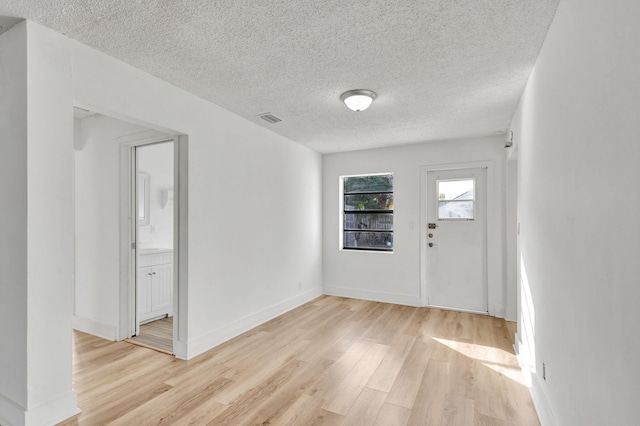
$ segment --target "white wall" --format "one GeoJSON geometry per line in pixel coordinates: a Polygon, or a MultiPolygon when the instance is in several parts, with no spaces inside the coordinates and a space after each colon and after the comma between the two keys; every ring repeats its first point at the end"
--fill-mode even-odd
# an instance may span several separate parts
{"type": "Polygon", "coordinates": [[[490,165],[489,173],[494,186],[488,189],[489,206],[488,211],[488,243],[490,270],[489,283],[489,297],[490,313],[499,316],[505,316],[504,256],[502,242],[504,230],[503,218],[504,204],[504,137],[496,137],[426,143],[399,147],[324,155],[323,242],[324,279],[325,293],[402,304],[421,306],[421,247],[421,204],[422,195],[421,168],[426,166],[487,161],[490,165]],[[340,250],[339,243],[340,224],[339,197],[339,176],[391,172],[394,176],[394,253],[340,250]]]}
{"type": "MultiPolygon", "coordinates": [[[[0,186],[3,194],[16,201],[7,215],[15,229],[2,228],[3,237],[8,235],[16,254],[8,258],[15,264],[7,278],[17,279],[6,286],[13,301],[0,301],[9,314],[23,312],[28,324],[1,328],[3,342],[15,343],[18,347],[1,351],[8,354],[10,365],[0,364],[3,381],[9,376],[10,382],[1,388],[0,415],[4,423],[49,424],[75,413],[75,395],[71,387],[71,351],[73,239],[73,104],[156,129],[186,134],[189,138],[189,267],[186,357],[191,357],[268,319],[318,296],[322,291],[321,210],[322,156],[184,91],[31,22],[23,22],[1,37],[0,51],[18,62],[10,66],[2,65],[1,87],[16,85],[8,91],[12,104],[25,107],[24,87],[28,87],[27,109],[4,116],[1,120],[20,119],[7,127],[20,146],[1,144],[22,163],[8,169],[14,182],[0,186]],[[23,64],[25,49],[29,56],[28,65],[23,64]],[[26,113],[29,136],[23,127],[26,113]]],[[[3,260],[8,245],[3,241],[3,260]]],[[[98,250],[113,250],[101,245],[98,250]]]]}
{"type": "Polygon", "coordinates": [[[517,250],[517,191],[518,173],[517,150],[515,151],[510,151],[510,157],[506,158],[505,175],[505,237],[504,246],[505,250],[506,272],[505,278],[506,282],[506,308],[507,306],[506,318],[516,322],[517,316],[517,305],[518,307],[517,294],[518,283],[517,272],[518,259],[517,250]]]}
{"type": "Polygon", "coordinates": [[[75,144],[77,148],[74,154],[75,230],[74,328],[110,339],[116,339],[118,327],[120,263],[119,246],[120,226],[119,222],[120,206],[120,188],[119,184],[120,156],[119,138],[143,133],[147,130],[143,127],[101,115],[94,115],[80,120],[76,119],[75,144]]]}
{"type": "Polygon", "coordinates": [[[26,32],[24,28],[17,26],[0,36],[0,196],[3,205],[0,226],[0,376],[0,424],[10,423],[9,412],[14,404],[26,409],[27,403],[27,273],[27,80],[27,47],[26,32]]]}
{"type": "Polygon", "coordinates": [[[2,133],[2,174],[3,224],[0,232],[2,259],[0,310],[3,324],[0,328],[2,345],[0,367],[0,421],[4,424],[23,425],[53,424],[77,412],[76,395],[71,386],[71,290],[73,258],[72,157],[73,122],[71,112],[70,46],[63,37],[22,21],[0,37],[0,52],[2,56],[2,133]]]}
{"type": "Polygon", "coordinates": [[[513,122],[519,157],[519,204],[522,300],[519,312],[519,351],[533,363],[524,367],[532,373],[533,395],[543,424],[578,425],[636,425],[640,414],[640,285],[640,222],[636,219],[640,208],[639,181],[640,135],[640,3],[633,1],[564,0],[560,4],[513,122]],[[542,362],[546,364],[546,382],[542,377],[542,362]]]}
{"type": "Polygon", "coordinates": [[[321,176],[322,156],[210,103],[76,42],[69,41],[72,51],[73,101],[81,107],[171,133],[181,133],[189,136],[189,259],[187,357],[191,357],[270,318],[313,298],[322,293],[321,208],[321,176]]]}
{"type": "Polygon", "coordinates": [[[138,170],[149,174],[150,178],[150,224],[139,226],[139,248],[173,248],[173,205],[162,208],[163,191],[172,190],[174,185],[173,176],[173,143],[160,143],[137,148],[138,170]]]}

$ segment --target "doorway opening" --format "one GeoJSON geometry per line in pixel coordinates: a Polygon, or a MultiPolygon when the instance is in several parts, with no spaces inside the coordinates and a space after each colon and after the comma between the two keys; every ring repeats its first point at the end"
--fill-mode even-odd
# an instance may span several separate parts
{"type": "Polygon", "coordinates": [[[73,329],[111,340],[123,340],[138,335],[140,323],[163,318],[173,320],[173,324],[164,324],[164,336],[169,332],[172,353],[180,359],[186,359],[188,251],[188,136],[176,134],[170,130],[102,114],[95,109],[82,109],[74,106],[74,217],[75,229],[74,248],[73,329]],[[153,150],[154,145],[160,146],[166,142],[172,155],[169,165],[164,167],[172,170],[171,177],[159,179],[156,172],[147,167],[139,180],[136,151],[141,151],[144,165],[144,150],[153,150]],[[147,276],[157,282],[164,280],[162,294],[154,294],[151,301],[143,294],[153,309],[141,313],[152,315],[142,318],[138,313],[138,293],[137,284],[139,268],[152,267],[147,276]],[[139,207],[137,203],[138,183],[142,192],[146,188],[148,196],[139,207]],[[154,220],[161,218],[171,224],[171,229],[162,231],[154,220]],[[136,243],[146,251],[147,257],[139,259],[136,243]],[[153,235],[163,234],[163,243],[150,239],[153,235]],[[163,315],[157,312],[162,309],[168,309],[163,315]],[[138,208],[143,217],[138,220],[138,208]]]}
{"type": "Polygon", "coordinates": [[[135,200],[132,215],[136,220],[132,221],[134,240],[132,246],[135,266],[133,299],[134,311],[132,317],[131,330],[135,333],[126,341],[173,355],[173,292],[174,216],[173,211],[174,189],[174,139],[166,140],[133,146],[132,164],[133,174],[131,190],[135,200]]]}
{"type": "MultiPolygon", "coordinates": [[[[148,134],[131,135],[120,140],[120,295],[119,340],[140,336],[141,329],[149,334],[162,334],[166,340],[167,331],[172,330],[171,350],[164,350],[181,359],[187,359],[187,346],[186,341],[187,325],[188,252],[188,135],[169,136],[165,133],[156,132],[148,134]],[[158,180],[153,178],[158,168],[152,154],[150,162],[145,159],[145,153],[163,149],[170,151],[173,172],[171,178],[166,176],[158,180]],[[151,239],[153,233],[159,234],[159,228],[150,228],[154,223],[154,210],[164,212],[164,220],[172,222],[171,232],[165,231],[161,239],[151,239]],[[165,319],[147,326],[146,322],[165,319]]],[[[152,348],[158,349],[155,343],[143,342],[152,348]]],[[[170,169],[171,165],[165,165],[163,169],[170,169]]]]}

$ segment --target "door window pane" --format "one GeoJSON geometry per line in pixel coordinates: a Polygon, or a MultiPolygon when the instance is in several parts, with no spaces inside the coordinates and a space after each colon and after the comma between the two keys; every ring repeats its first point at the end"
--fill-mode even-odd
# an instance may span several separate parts
{"type": "Polygon", "coordinates": [[[474,219],[474,201],[439,201],[438,210],[438,219],[442,220],[451,219],[474,219]]]}
{"type": "Polygon", "coordinates": [[[438,207],[438,220],[454,220],[458,219],[467,220],[474,220],[475,194],[475,179],[458,179],[454,180],[437,180],[438,207]]]}
{"type": "Polygon", "coordinates": [[[440,180],[437,182],[438,186],[438,200],[474,200],[475,184],[475,179],[465,179],[463,180],[440,180]]]}

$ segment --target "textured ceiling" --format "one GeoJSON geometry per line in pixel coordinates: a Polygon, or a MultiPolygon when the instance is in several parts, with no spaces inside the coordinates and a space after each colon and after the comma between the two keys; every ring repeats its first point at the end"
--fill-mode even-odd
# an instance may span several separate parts
{"type": "Polygon", "coordinates": [[[299,0],[295,1],[223,0],[54,0],[48,1],[0,0],[0,15],[29,19],[53,29],[219,105],[284,136],[323,153],[361,149],[452,138],[488,135],[506,131],[554,14],[559,0],[299,0]],[[370,109],[360,113],[350,112],[338,98],[343,91],[360,88],[371,89],[379,95],[370,109]],[[256,116],[269,111],[284,121],[271,125],[256,116]]]}

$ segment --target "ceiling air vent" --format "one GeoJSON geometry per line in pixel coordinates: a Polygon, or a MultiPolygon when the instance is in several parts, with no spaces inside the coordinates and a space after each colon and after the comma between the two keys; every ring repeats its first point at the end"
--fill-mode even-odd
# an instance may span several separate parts
{"type": "Polygon", "coordinates": [[[263,113],[265,114],[260,114],[259,117],[268,122],[272,124],[274,124],[282,121],[282,119],[278,118],[278,117],[270,113],[263,113]]]}

